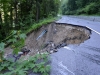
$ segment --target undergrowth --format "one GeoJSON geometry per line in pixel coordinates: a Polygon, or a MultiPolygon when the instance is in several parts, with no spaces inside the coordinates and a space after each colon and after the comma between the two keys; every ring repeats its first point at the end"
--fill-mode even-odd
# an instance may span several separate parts
{"type": "Polygon", "coordinates": [[[42,25],[47,25],[47,24],[52,22],[56,20],[58,18],[48,18],[50,19],[45,19],[40,21],[39,23],[34,23],[36,24],[31,25],[31,27],[30,27],[25,30],[21,30],[15,31],[17,30],[12,30],[12,31],[9,36],[5,39],[1,41],[0,46],[0,75],[28,75],[29,73],[29,71],[31,71],[35,73],[40,73],[42,75],[49,75],[50,67],[50,65],[48,63],[48,54],[36,54],[35,56],[31,56],[28,60],[21,61],[23,60],[19,60],[15,62],[13,62],[4,58],[4,53],[5,49],[4,51],[5,45],[6,45],[10,43],[11,43],[11,48],[13,49],[13,53],[15,54],[19,54],[18,53],[25,44],[25,42],[26,34],[27,34],[32,31],[35,30],[39,29],[42,25]]]}
{"type": "MultiPolygon", "coordinates": [[[[30,70],[31,71],[34,73],[39,73],[43,75],[49,75],[50,67],[50,65],[48,63],[48,53],[44,54],[36,54],[35,56],[31,56],[26,60],[22,60],[25,58],[20,58],[19,60],[15,61],[14,61],[10,58],[6,59],[6,56],[4,59],[4,53],[5,49],[4,51],[5,43],[1,42],[3,43],[0,43],[0,75],[28,75],[30,70]]],[[[25,40],[26,36],[25,34],[20,32],[21,31],[13,31],[13,35],[12,39],[10,39],[6,42],[11,42],[12,44],[11,46],[13,50],[13,54],[18,54],[18,51],[19,53],[21,49],[25,44],[25,40]]]]}
{"type": "Polygon", "coordinates": [[[53,18],[46,19],[39,21],[39,23],[34,23],[32,26],[31,24],[31,28],[30,26],[27,30],[24,31],[26,34],[34,30],[36,30],[40,28],[41,26],[46,25],[58,19],[58,17],[53,18]]]}
{"type": "Polygon", "coordinates": [[[34,56],[32,56],[27,60],[21,61],[23,60],[18,60],[18,61],[14,63],[6,60],[4,58],[2,62],[0,62],[0,75],[27,75],[31,72],[28,71],[30,71],[34,73],[38,73],[42,75],[49,75],[50,67],[51,66],[47,64],[48,62],[48,57],[47,59],[48,55],[49,54],[38,54],[34,56]]]}

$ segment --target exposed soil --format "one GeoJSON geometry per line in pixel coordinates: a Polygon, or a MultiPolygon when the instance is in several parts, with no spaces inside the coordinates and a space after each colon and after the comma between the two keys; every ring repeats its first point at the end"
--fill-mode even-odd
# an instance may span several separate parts
{"type": "MultiPolygon", "coordinates": [[[[28,35],[26,39],[26,44],[25,42],[26,46],[24,46],[31,50],[30,55],[33,55],[40,52],[47,52],[45,51],[52,53],[57,51],[57,49],[65,46],[71,44],[78,44],[82,43],[86,40],[90,38],[91,31],[89,29],[85,27],[75,26],[66,24],[52,23],[51,24],[43,26],[38,30],[36,31],[34,31],[28,35]],[[38,37],[44,30],[48,30],[47,31],[42,37],[38,38],[38,37]],[[35,39],[39,38],[38,39],[38,40],[35,39]]],[[[13,51],[9,48],[7,48],[8,52],[7,50],[6,53],[11,52],[13,51]]]]}

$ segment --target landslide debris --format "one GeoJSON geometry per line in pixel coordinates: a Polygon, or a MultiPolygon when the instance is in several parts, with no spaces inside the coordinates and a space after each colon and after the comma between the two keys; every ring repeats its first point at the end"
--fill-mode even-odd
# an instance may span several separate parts
{"type": "Polygon", "coordinates": [[[85,27],[71,25],[60,23],[51,23],[51,24],[43,26],[38,30],[37,31],[33,31],[33,32],[29,34],[26,40],[26,44],[27,48],[28,48],[33,52],[30,54],[34,55],[33,54],[41,52],[47,52],[45,51],[52,53],[57,51],[57,49],[68,45],[71,44],[80,44],[84,42],[86,40],[90,38],[91,31],[87,28],[85,27]],[[46,31],[44,34],[45,29],[46,31]],[[38,37],[38,41],[37,39],[38,37]]]}
{"type": "MultiPolygon", "coordinates": [[[[29,57],[31,54],[31,56],[38,53],[48,52],[50,53],[57,52],[58,49],[62,47],[66,46],[70,44],[80,44],[84,42],[84,41],[89,39],[90,38],[91,30],[87,29],[89,28],[78,26],[70,25],[62,23],[50,23],[52,24],[45,25],[41,27],[41,28],[36,31],[34,31],[29,34],[28,35],[26,39],[25,45],[24,49],[25,48],[31,51],[30,53],[29,51],[29,57]]],[[[8,53],[12,53],[12,49],[9,47],[7,48],[6,49],[5,54],[7,55],[8,53]]]]}

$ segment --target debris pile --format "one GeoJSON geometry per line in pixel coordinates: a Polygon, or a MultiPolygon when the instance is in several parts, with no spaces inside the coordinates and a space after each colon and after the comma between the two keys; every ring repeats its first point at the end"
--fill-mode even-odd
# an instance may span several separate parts
{"type": "Polygon", "coordinates": [[[20,52],[17,53],[19,54],[14,54],[12,53],[8,54],[5,56],[6,60],[13,62],[17,62],[15,61],[19,60],[20,57],[24,55],[24,56],[28,54],[30,51],[30,50],[26,48],[22,48],[20,52]]]}

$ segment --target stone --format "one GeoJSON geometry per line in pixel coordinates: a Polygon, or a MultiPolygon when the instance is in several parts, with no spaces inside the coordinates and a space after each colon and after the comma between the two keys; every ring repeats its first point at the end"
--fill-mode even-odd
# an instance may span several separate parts
{"type": "Polygon", "coordinates": [[[58,52],[58,50],[56,49],[54,49],[54,52],[58,52]]]}
{"type": "Polygon", "coordinates": [[[51,50],[50,53],[51,54],[55,51],[51,50]]]}
{"type": "Polygon", "coordinates": [[[62,47],[67,46],[67,44],[66,43],[62,43],[61,46],[62,47]]]}

